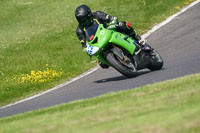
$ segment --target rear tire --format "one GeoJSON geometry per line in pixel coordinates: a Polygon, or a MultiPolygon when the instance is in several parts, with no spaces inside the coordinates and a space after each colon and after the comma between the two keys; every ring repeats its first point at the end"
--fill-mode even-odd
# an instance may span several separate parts
{"type": "Polygon", "coordinates": [[[134,65],[132,69],[127,67],[120,62],[116,57],[114,54],[115,53],[109,52],[106,57],[107,61],[111,64],[111,66],[121,73],[127,77],[132,78],[132,77],[136,77],[137,75],[137,71],[134,65]]]}
{"type": "Polygon", "coordinates": [[[150,64],[148,68],[149,69],[153,71],[162,69],[163,65],[163,60],[159,53],[155,50],[153,48],[152,52],[153,52],[151,56],[150,54],[150,64]]]}

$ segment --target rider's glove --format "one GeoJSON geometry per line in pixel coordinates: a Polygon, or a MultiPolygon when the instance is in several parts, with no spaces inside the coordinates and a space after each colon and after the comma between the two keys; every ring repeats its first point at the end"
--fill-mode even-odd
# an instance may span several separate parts
{"type": "Polygon", "coordinates": [[[117,28],[118,22],[118,21],[117,17],[113,17],[113,19],[110,23],[110,24],[107,28],[108,30],[112,30],[117,28]]]}
{"type": "Polygon", "coordinates": [[[116,29],[116,25],[110,25],[106,28],[109,30],[111,30],[116,29]]]}
{"type": "Polygon", "coordinates": [[[140,45],[144,46],[146,43],[146,41],[142,36],[141,39],[138,41],[140,45]]]}
{"type": "Polygon", "coordinates": [[[113,17],[111,23],[110,21],[110,25],[117,25],[118,24],[118,20],[117,17],[113,17]]]}

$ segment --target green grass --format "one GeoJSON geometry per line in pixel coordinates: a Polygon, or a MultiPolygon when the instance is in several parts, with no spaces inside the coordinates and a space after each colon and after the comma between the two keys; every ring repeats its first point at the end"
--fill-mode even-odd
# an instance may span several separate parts
{"type": "Polygon", "coordinates": [[[99,132],[117,132],[122,133],[120,132],[129,133],[127,132],[141,133],[200,133],[200,96],[200,74],[197,74],[184,77],[150,85],[125,91],[111,93],[90,99],[77,101],[41,110],[18,115],[6,118],[0,119],[0,132],[12,133],[16,131],[22,133],[28,132],[29,133],[51,133],[58,132],[56,133],[77,132],[82,133],[86,132],[90,133],[99,132]]]}
{"type": "Polygon", "coordinates": [[[102,10],[111,15],[116,16],[121,20],[126,20],[130,21],[139,33],[143,33],[151,28],[153,25],[162,21],[166,18],[179,10],[184,4],[185,0],[135,0],[131,1],[127,0],[117,0],[113,1],[101,0],[102,1],[94,0],[93,1],[87,0],[47,0],[49,1],[41,0],[1,0],[0,3],[0,76],[0,106],[1,106],[34,94],[47,89],[64,82],[82,73],[97,64],[96,62],[91,62],[86,54],[82,51],[81,46],[76,36],[75,29],[76,31],[77,23],[74,14],[75,8],[82,3],[86,3],[93,11],[98,10],[102,10]],[[35,76],[31,75],[31,71],[41,71],[45,73],[47,63],[51,70],[57,73],[62,72],[64,73],[59,77],[55,77],[51,79],[46,78],[45,82],[36,81],[32,83],[28,80],[27,83],[21,83],[17,80],[13,80],[14,77],[18,77],[25,78],[24,74],[29,75],[35,78],[40,75],[35,76]]]}

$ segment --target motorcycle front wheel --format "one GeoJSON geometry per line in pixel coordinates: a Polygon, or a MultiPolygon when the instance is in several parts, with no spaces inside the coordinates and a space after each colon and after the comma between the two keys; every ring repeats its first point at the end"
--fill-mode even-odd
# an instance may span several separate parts
{"type": "Polygon", "coordinates": [[[111,64],[111,66],[117,70],[119,72],[125,76],[129,78],[132,78],[137,76],[137,71],[135,67],[132,63],[128,66],[127,66],[122,63],[121,62],[113,52],[109,52],[106,57],[107,61],[111,64]]]}

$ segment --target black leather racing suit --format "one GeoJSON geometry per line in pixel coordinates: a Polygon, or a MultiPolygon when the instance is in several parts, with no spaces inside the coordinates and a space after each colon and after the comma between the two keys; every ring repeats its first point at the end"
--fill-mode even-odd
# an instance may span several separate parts
{"type": "MultiPolygon", "coordinates": [[[[93,20],[91,25],[90,26],[93,24],[94,25],[103,24],[105,28],[106,27],[109,26],[106,24],[108,24],[114,20],[114,16],[107,15],[107,14],[101,11],[97,11],[92,13],[93,17],[93,20]]],[[[130,36],[138,41],[140,38],[140,36],[136,34],[136,33],[132,27],[129,22],[121,21],[120,23],[119,21],[118,28],[117,26],[116,31],[126,34],[130,36]]],[[[76,30],[76,33],[81,43],[83,48],[86,48],[86,40],[85,29],[88,27],[84,27],[80,25],[82,24],[79,24],[76,30]]]]}

